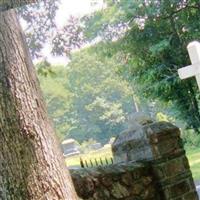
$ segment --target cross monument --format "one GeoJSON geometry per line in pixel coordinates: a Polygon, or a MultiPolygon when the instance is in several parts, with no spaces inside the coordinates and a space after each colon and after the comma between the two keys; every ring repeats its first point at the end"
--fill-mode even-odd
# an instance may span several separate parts
{"type": "Polygon", "coordinates": [[[200,42],[196,41],[194,41],[190,43],[189,44],[187,47],[189,54],[192,65],[184,67],[178,70],[179,77],[182,79],[190,78],[191,77],[195,76],[199,89],[200,91],[200,42]]]}

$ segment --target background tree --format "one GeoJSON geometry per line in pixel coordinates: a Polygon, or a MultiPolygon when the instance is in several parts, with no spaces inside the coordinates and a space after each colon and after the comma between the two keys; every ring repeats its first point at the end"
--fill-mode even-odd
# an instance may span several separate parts
{"type": "Polygon", "coordinates": [[[102,39],[106,44],[106,48],[109,46],[111,54],[117,59],[116,55],[120,55],[119,60],[123,58],[124,66],[121,70],[122,74],[127,78],[132,81],[139,94],[153,100],[156,99],[160,100],[173,109],[177,118],[181,119],[186,123],[186,127],[195,129],[199,133],[200,119],[197,88],[192,79],[181,82],[177,73],[177,69],[190,63],[186,49],[187,44],[192,40],[200,38],[200,26],[198,22],[200,5],[198,1],[185,1],[181,0],[177,1],[172,0],[164,1],[112,1],[108,0],[106,9],[97,12],[84,18],[86,27],[85,34],[89,41],[93,41],[97,37],[102,39]]]}
{"type": "MultiPolygon", "coordinates": [[[[45,95],[46,100],[48,103],[49,113],[54,120],[59,135],[75,138],[80,142],[92,138],[104,143],[108,141],[111,136],[116,136],[127,126],[126,122],[129,115],[135,111],[133,100],[133,91],[126,80],[125,82],[117,73],[119,66],[119,64],[112,59],[102,57],[95,53],[95,47],[91,47],[72,54],[70,63],[66,67],[56,66],[51,68],[56,75],[49,75],[46,77],[40,75],[40,82],[45,95]]],[[[39,73],[41,74],[41,63],[38,67],[39,73]]]]}
{"type": "MultiPolygon", "coordinates": [[[[19,12],[28,25],[26,30],[27,40],[31,49],[32,55],[34,57],[40,56],[40,53],[46,41],[52,44],[52,53],[58,55],[68,55],[72,49],[81,47],[84,43],[91,42],[104,41],[105,46],[103,54],[107,57],[112,57],[122,63],[120,71],[124,77],[133,83],[134,89],[138,91],[138,96],[147,98],[151,101],[160,100],[173,110],[174,115],[185,122],[187,128],[193,128],[198,133],[200,119],[198,101],[198,97],[195,92],[197,88],[193,81],[189,80],[181,83],[176,72],[178,68],[189,64],[189,59],[186,50],[186,46],[188,42],[199,37],[199,25],[198,21],[199,17],[199,4],[198,0],[190,1],[177,0],[179,1],[169,0],[164,2],[152,1],[117,1],[105,0],[107,8],[86,16],[82,20],[82,22],[78,19],[71,17],[68,23],[69,26],[64,26],[62,30],[59,30],[55,22],[55,17],[58,6],[58,1],[47,0],[42,4],[35,6],[27,7],[19,12]],[[34,15],[35,9],[39,10],[38,15],[34,15]],[[40,30],[42,24],[43,30],[40,30]],[[33,34],[32,28],[35,30],[33,34]]],[[[99,50],[102,51],[102,44],[99,50]]]]}

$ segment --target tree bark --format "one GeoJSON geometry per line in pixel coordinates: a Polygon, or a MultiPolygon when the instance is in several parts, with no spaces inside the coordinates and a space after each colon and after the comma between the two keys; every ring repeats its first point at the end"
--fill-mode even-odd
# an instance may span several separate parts
{"type": "Polygon", "coordinates": [[[4,11],[10,9],[22,6],[28,4],[37,2],[37,0],[0,0],[0,11],[4,11]]]}
{"type": "Polygon", "coordinates": [[[53,129],[48,119],[45,105],[43,100],[34,68],[24,40],[23,34],[17,19],[15,11],[11,10],[12,11],[0,12],[0,199],[5,200],[75,200],[77,197],[69,174],[67,169],[65,169],[59,147],[55,139],[53,129]]]}

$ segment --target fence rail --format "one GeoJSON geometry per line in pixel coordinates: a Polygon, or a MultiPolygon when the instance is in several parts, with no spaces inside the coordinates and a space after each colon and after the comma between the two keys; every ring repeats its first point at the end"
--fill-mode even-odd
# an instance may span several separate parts
{"type": "Polygon", "coordinates": [[[100,158],[96,158],[92,159],[84,160],[81,158],[80,159],[80,164],[81,168],[86,168],[93,167],[102,166],[109,165],[113,164],[113,159],[112,157],[110,158],[105,157],[104,159],[100,158]]]}

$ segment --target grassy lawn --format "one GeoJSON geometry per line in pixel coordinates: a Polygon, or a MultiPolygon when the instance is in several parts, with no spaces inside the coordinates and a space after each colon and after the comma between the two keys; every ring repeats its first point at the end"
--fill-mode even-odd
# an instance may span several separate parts
{"type": "MultiPolygon", "coordinates": [[[[101,158],[104,164],[105,162],[106,164],[105,159],[106,157],[110,164],[111,162],[110,158],[114,157],[112,156],[111,147],[105,147],[107,148],[103,148],[99,150],[89,152],[89,153],[82,154],[66,158],[65,161],[68,167],[69,166],[80,166],[80,157],[82,160],[86,160],[88,161],[92,160],[93,163],[95,163],[95,159],[97,159],[98,163],[100,162],[99,159],[101,158]]],[[[89,165],[90,167],[90,162],[89,165]]]]}
{"type": "MultiPolygon", "coordinates": [[[[76,156],[70,157],[65,159],[67,166],[80,166],[80,158],[87,161],[92,160],[94,164],[95,163],[94,161],[95,157],[98,161],[99,163],[99,159],[102,158],[102,159],[105,164],[105,158],[106,156],[110,163],[111,161],[110,159],[112,156],[111,148],[110,147],[106,147],[108,148],[105,148],[85,154],[81,154],[76,156]]],[[[188,157],[194,179],[200,181],[200,149],[188,149],[186,150],[187,154],[187,158],[188,157]]],[[[88,163],[89,165],[90,167],[90,163],[88,163]]]]}
{"type": "Polygon", "coordinates": [[[193,177],[197,182],[197,180],[200,181],[200,148],[198,149],[194,149],[190,150],[192,149],[187,150],[189,149],[186,150],[190,165],[193,176],[193,177]]]}

